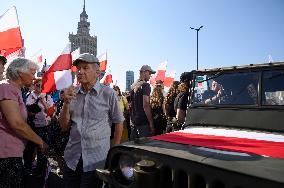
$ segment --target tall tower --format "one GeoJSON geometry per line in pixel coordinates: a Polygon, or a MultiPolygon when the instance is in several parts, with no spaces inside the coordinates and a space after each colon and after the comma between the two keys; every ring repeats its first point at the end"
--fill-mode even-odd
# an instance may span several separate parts
{"type": "Polygon", "coordinates": [[[73,51],[80,47],[80,53],[90,53],[95,55],[96,57],[97,55],[97,36],[90,36],[90,32],[89,34],[90,28],[90,22],[88,22],[88,16],[85,9],[85,0],[84,1],[83,10],[81,14],[80,15],[80,21],[78,22],[77,33],[78,34],[69,33],[69,40],[71,43],[71,50],[73,51]]]}
{"type": "Polygon", "coordinates": [[[130,91],[131,89],[131,85],[133,84],[134,80],[134,72],[132,71],[126,71],[126,91],[130,91]]]}

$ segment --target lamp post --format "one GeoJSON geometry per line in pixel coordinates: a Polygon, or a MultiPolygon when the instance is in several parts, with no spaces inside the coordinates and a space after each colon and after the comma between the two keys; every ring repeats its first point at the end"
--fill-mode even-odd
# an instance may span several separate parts
{"type": "Polygon", "coordinates": [[[203,29],[203,26],[201,26],[197,29],[192,27],[190,27],[190,29],[198,31],[197,32],[197,71],[198,69],[198,32],[199,32],[202,27],[203,29]]]}

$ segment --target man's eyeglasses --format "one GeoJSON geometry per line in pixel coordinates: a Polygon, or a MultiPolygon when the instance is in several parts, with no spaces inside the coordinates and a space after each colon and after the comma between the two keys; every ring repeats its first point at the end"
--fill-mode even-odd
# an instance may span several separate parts
{"type": "Polygon", "coordinates": [[[36,87],[41,87],[41,84],[35,84],[36,87]]]}

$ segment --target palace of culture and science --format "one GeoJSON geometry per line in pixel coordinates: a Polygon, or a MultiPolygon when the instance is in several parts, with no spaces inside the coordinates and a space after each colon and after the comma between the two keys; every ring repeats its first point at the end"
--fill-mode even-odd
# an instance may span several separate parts
{"type": "Polygon", "coordinates": [[[82,13],[80,15],[80,21],[78,22],[77,33],[78,34],[69,33],[69,40],[71,43],[71,51],[73,51],[79,48],[80,46],[80,53],[90,53],[95,55],[96,57],[97,55],[97,36],[90,36],[90,32],[89,34],[90,28],[90,22],[86,21],[88,20],[88,16],[85,10],[85,0],[84,0],[84,4],[82,13]]]}
{"type": "MultiPolygon", "coordinates": [[[[85,9],[85,0],[84,1],[83,10],[81,14],[80,15],[80,20],[78,23],[77,30],[77,34],[69,33],[69,40],[71,43],[71,51],[73,51],[79,48],[80,48],[80,53],[89,53],[93,54],[97,57],[97,36],[91,36],[90,33],[90,22],[88,22],[88,16],[85,9]]],[[[131,85],[134,81],[134,75],[133,71],[127,71],[126,74],[126,90],[130,90],[131,85]]],[[[103,77],[106,71],[102,71],[99,79],[103,77]]]]}

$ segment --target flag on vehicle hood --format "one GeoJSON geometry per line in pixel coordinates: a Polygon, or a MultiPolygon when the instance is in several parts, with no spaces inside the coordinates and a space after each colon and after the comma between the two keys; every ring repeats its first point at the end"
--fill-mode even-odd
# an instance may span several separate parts
{"type": "Polygon", "coordinates": [[[23,47],[23,43],[18,20],[17,11],[15,6],[13,6],[3,14],[0,18],[0,51],[2,55],[6,56],[22,48],[23,47]]]}
{"type": "Polygon", "coordinates": [[[169,133],[151,137],[152,139],[183,144],[185,144],[202,147],[228,151],[239,152],[243,153],[260,155],[284,159],[284,136],[279,134],[267,133],[256,132],[252,131],[238,130],[218,128],[193,127],[183,130],[169,133]]]}
{"type": "Polygon", "coordinates": [[[61,54],[57,58],[47,71],[43,76],[42,82],[42,93],[49,93],[56,90],[60,90],[68,87],[72,85],[72,79],[71,68],[72,64],[71,49],[71,43],[68,43],[67,45],[61,54]]]}

